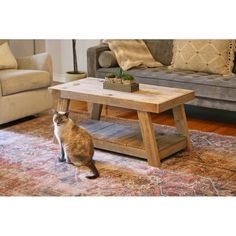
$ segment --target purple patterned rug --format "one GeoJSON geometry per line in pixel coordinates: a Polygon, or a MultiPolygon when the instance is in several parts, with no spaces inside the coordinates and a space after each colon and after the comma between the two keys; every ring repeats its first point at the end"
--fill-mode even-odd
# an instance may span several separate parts
{"type": "MultiPolygon", "coordinates": [[[[96,150],[95,155],[96,164],[101,176],[94,180],[89,180],[84,177],[90,172],[85,168],[80,168],[78,172],[75,166],[58,162],[56,157],[60,154],[58,145],[52,143],[52,137],[53,129],[50,115],[45,115],[38,118],[9,127],[10,128],[0,129],[0,195],[3,196],[232,196],[236,195],[236,137],[223,136],[211,133],[206,133],[195,131],[191,131],[190,133],[194,148],[191,152],[183,151],[178,153],[163,161],[161,169],[148,166],[146,161],[117,154],[96,150]]],[[[168,132],[173,132],[173,128],[165,126],[159,126],[160,130],[168,130],[168,132]]]]}

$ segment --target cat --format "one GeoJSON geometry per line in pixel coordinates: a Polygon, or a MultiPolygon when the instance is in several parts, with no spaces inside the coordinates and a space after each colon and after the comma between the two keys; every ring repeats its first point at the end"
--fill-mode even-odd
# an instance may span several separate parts
{"type": "Polygon", "coordinates": [[[93,175],[91,176],[85,176],[89,179],[94,179],[99,177],[99,173],[94,163],[93,159],[94,151],[94,147],[93,140],[90,134],[83,128],[76,126],[74,122],[69,118],[69,112],[59,112],[55,111],[53,117],[54,130],[54,134],[57,139],[61,149],[61,155],[59,158],[59,162],[65,162],[70,163],[78,167],[83,165],[88,167],[92,171],[93,175]]]}

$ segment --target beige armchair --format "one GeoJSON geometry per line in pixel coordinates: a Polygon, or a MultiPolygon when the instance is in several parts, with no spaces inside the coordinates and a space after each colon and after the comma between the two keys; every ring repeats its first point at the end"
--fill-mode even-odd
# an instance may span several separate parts
{"type": "Polygon", "coordinates": [[[34,115],[47,110],[52,107],[52,99],[51,95],[48,91],[48,87],[52,84],[52,63],[51,56],[47,53],[42,53],[31,56],[20,58],[17,59],[18,67],[17,69],[10,69],[0,70],[0,125],[11,121],[31,115],[34,115]]]}

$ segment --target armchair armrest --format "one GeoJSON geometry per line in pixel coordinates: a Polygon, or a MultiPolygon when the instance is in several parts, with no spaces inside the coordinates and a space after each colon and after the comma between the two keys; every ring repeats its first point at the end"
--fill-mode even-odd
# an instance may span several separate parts
{"type": "Polygon", "coordinates": [[[50,73],[50,77],[52,81],[52,61],[51,57],[49,53],[41,53],[34,55],[25,57],[17,58],[18,68],[18,69],[39,70],[46,71],[50,73]]]}
{"type": "Polygon", "coordinates": [[[88,76],[91,77],[95,77],[96,71],[99,67],[98,60],[98,58],[101,52],[105,51],[110,50],[108,46],[109,45],[103,44],[100,45],[88,48],[87,53],[87,68],[88,76]]]}

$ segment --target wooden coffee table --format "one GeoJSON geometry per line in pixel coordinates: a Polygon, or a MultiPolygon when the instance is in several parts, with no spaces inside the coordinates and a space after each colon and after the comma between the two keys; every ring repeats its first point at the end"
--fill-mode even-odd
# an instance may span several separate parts
{"type": "Polygon", "coordinates": [[[103,89],[103,85],[104,79],[92,78],[86,78],[78,81],[54,86],[49,88],[50,91],[58,93],[59,97],[57,111],[68,111],[70,100],[78,100],[92,103],[91,119],[79,124],[84,127],[93,135],[95,147],[97,148],[148,159],[148,165],[159,167],[161,159],[169,156],[174,153],[186,148],[191,150],[191,146],[184,106],[185,103],[195,98],[194,91],[182,89],[164,87],[142,84],[140,84],[140,90],[133,93],[129,93],[103,89]],[[103,105],[108,105],[136,110],[138,115],[139,125],[131,124],[126,122],[122,123],[114,121],[112,122],[100,121],[100,118],[103,105]],[[168,135],[158,134],[158,130],[154,129],[151,118],[151,113],[161,113],[172,108],[176,126],[176,133],[172,135],[168,135]]]}

